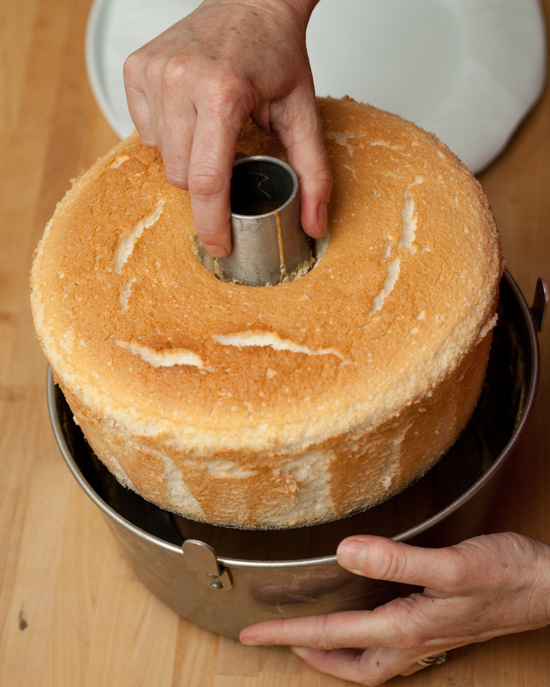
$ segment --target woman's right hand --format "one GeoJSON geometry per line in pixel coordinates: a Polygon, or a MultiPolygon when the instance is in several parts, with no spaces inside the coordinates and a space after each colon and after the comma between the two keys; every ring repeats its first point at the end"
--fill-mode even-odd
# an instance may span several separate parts
{"type": "Polygon", "coordinates": [[[306,233],[315,238],[325,234],[332,181],[305,43],[305,33],[310,14],[318,0],[205,0],[196,10],[128,57],[124,70],[126,92],[131,116],[144,143],[160,148],[168,181],[177,187],[189,189],[197,234],[212,255],[222,257],[230,251],[230,182],[238,137],[249,115],[266,134],[277,134],[287,149],[289,161],[299,177],[302,190],[301,222],[306,233]]]}

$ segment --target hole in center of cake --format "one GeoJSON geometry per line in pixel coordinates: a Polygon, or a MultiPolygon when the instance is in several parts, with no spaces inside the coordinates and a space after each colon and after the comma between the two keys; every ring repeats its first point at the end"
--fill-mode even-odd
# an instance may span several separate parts
{"type": "Polygon", "coordinates": [[[297,280],[309,272],[318,261],[326,248],[328,238],[314,242],[302,229],[300,221],[300,188],[297,175],[287,163],[277,158],[259,155],[236,159],[234,164],[231,185],[231,229],[232,249],[230,254],[223,258],[212,258],[196,236],[198,258],[202,264],[220,280],[250,286],[272,286],[297,280]]]}
{"type": "Polygon", "coordinates": [[[320,239],[311,240],[311,260],[306,264],[300,265],[298,269],[291,273],[286,275],[286,278],[279,280],[276,284],[270,283],[264,283],[252,284],[242,281],[235,277],[228,275],[221,260],[210,255],[198,237],[194,237],[197,258],[202,265],[218,279],[225,282],[250,286],[275,286],[281,283],[286,283],[295,281],[305,276],[308,272],[317,267],[328,247],[331,232],[327,229],[326,235],[320,239]]]}

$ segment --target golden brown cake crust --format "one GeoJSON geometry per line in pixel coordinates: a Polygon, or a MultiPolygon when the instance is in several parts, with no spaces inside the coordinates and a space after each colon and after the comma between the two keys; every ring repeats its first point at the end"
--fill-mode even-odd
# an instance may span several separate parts
{"type": "MultiPolygon", "coordinates": [[[[454,440],[475,406],[485,371],[501,271],[499,239],[487,201],[469,171],[434,137],[397,117],[351,100],[319,99],[335,186],[329,210],[330,243],[319,265],[300,280],[275,287],[255,288],[220,282],[197,261],[189,195],[167,184],[158,150],[146,147],[135,133],[111,151],[78,180],[57,209],[37,251],[32,278],[33,318],[48,360],[93,448],[120,480],[159,505],[191,517],[240,526],[289,526],[329,519],[382,500],[425,471],[454,440]]],[[[238,152],[285,157],[279,143],[248,123],[240,139],[238,152]]]]}

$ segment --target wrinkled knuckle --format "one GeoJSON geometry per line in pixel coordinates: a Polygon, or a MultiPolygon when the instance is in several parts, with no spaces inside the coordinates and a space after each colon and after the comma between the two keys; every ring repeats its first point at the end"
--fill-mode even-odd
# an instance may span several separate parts
{"type": "Polygon", "coordinates": [[[184,171],[178,170],[170,170],[166,169],[165,172],[167,181],[172,185],[178,188],[184,189],[188,189],[188,183],[187,176],[184,171]]]}
{"type": "Polygon", "coordinates": [[[540,542],[537,542],[526,536],[512,532],[506,532],[498,534],[498,539],[505,556],[510,549],[513,553],[518,552],[524,557],[528,557],[532,558],[536,556],[538,552],[540,542]]]}
{"type": "Polygon", "coordinates": [[[242,85],[240,80],[233,72],[220,72],[211,78],[207,86],[208,94],[211,101],[215,104],[222,106],[234,101],[239,95],[242,89],[242,85]]]}
{"type": "Polygon", "coordinates": [[[425,639],[421,626],[414,622],[414,603],[412,597],[403,597],[394,600],[391,605],[391,610],[387,615],[389,636],[391,637],[391,645],[400,648],[416,648],[421,645],[425,639]]]}
{"type": "Polygon", "coordinates": [[[188,182],[188,186],[190,193],[197,199],[206,198],[219,194],[225,186],[226,180],[223,174],[219,170],[213,169],[207,169],[195,170],[189,173],[188,182]]]}
{"type": "Polygon", "coordinates": [[[319,619],[320,625],[318,637],[316,639],[314,648],[326,651],[330,651],[340,647],[335,640],[334,635],[334,631],[329,625],[329,616],[325,616],[319,619]]]}
{"type": "Polygon", "coordinates": [[[450,560],[446,572],[446,586],[451,590],[460,590],[471,586],[477,577],[477,566],[473,564],[469,557],[461,551],[457,551],[450,560]]]}
{"type": "Polygon", "coordinates": [[[126,83],[133,85],[142,69],[144,60],[140,51],[136,51],[128,56],[125,61],[123,67],[123,75],[126,83]]]}
{"type": "Polygon", "coordinates": [[[463,565],[460,565],[448,572],[448,582],[447,586],[451,589],[458,590],[464,589],[470,586],[475,579],[475,571],[472,567],[468,572],[463,565]]]}
{"type": "Polygon", "coordinates": [[[405,557],[390,549],[391,550],[385,552],[380,566],[383,579],[389,580],[402,579],[406,570],[407,561],[405,557]]]}
{"type": "Polygon", "coordinates": [[[335,644],[330,637],[322,636],[324,637],[320,637],[313,648],[324,651],[332,651],[338,648],[335,644]]]}
{"type": "Polygon", "coordinates": [[[316,176],[316,180],[318,184],[327,186],[332,187],[333,183],[333,177],[332,173],[329,169],[323,168],[318,172],[316,176]]]}
{"type": "Polygon", "coordinates": [[[228,76],[227,78],[219,77],[215,78],[207,85],[205,94],[209,105],[209,112],[222,121],[229,124],[234,121],[241,122],[252,110],[255,104],[252,92],[243,81],[235,76],[228,76]]]}
{"type": "Polygon", "coordinates": [[[169,95],[173,94],[181,89],[187,74],[188,70],[184,60],[179,55],[173,55],[164,64],[162,70],[162,82],[166,93],[169,95]]]}

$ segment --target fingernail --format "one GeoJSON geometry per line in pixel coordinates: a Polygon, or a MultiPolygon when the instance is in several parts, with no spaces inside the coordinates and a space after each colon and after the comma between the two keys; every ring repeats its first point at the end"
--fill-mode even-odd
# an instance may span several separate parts
{"type": "Polygon", "coordinates": [[[214,257],[222,258],[227,256],[229,252],[225,247],[217,245],[210,245],[204,244],[207,251],[214,257]]]}
{"type": "Polygon", "coordinates": [[[240,642],[245,645],[254,646],[260,645],[262,643],[255,638],[251,637],[252,638],[244,638],[240,639],[240,642]]]}
{"type": "Polygon", "coordinates": [[[337,553],[338,562],[344,567],[355,574],[362,574],[366,562],[367,552],[367,546],[361,541],[356,539],[350,538],[345,540],[338,546],[337,553]]]}
{"type": "Polygon", "coordinates": [[[328,220],[328,216],[327,203],[323,202],[318,205],[317,222],[317,226],[318,230],[321,234],[321,236],[324,236],[326,232],[328,220]]]}

